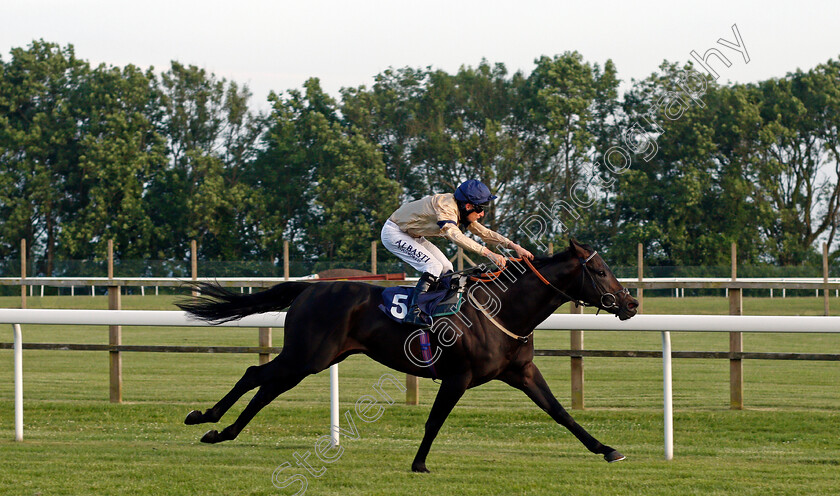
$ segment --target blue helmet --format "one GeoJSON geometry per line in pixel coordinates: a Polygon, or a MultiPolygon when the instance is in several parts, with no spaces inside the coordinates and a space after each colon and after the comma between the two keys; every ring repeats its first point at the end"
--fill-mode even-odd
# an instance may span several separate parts
{"type": "Polygon", "coordinates": [[[454,194],[455,199],[461,202],[476,205],[483,205],[498,197],[494,195],[492,195],[488,187],[480,181],[475,179],[471,179],[462,183],[456,190],[454,194]]]}

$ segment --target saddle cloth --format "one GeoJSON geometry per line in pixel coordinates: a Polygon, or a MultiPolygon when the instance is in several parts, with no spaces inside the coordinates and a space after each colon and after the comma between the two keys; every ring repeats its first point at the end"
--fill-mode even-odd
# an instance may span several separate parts
{"type": "MultiPolygon", "coordinates": [[[[437,285],[443,289],[436,289],[428,291],[420,296],[417,303],[422,312],[433,317],[438,317],[455,314],[460,308],[463,301],[463,294],[466,278],[453,278],[451,282],[447,279],[437,285]]],[[[382,294],[382,303],[377,307],[394,320],[401,323],[407,314],[408,306],[415,288],[411,286],[398,286],[386,288],[382,294]]]]}

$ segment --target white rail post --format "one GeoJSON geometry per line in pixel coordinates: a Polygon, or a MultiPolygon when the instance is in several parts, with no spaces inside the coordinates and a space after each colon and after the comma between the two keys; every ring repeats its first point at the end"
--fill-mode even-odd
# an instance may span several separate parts
{"type": "Polygon", "coordinates": [[[22,371],[22,334],[20,324],[13,324],[14,338],[14,394],[15,436],[15,441],[23,441],[23,394],[22,371]]]}
{"type": "Polygon", "coordinates": [[[338,364],[334,364],[330,366],[330,422],[331,444],[334,447],[339,445],[339,407],[338,374],[338,364]]]}
{"type": "Polygon", "coordinates": [[[672,373],[671,350],[670,334],[667,330],[662,333],[663,359],[663,387],[664,405],[663,409],[664,413],[664,452],[666,460],[673,460],[673,409],[672,386],[672,373]]]}

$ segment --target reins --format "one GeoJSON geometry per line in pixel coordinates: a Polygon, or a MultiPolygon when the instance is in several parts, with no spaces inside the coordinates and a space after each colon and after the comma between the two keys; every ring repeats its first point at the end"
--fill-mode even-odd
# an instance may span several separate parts
{"type": "MultiPolygon", "coordinates": [[[[625,288],[615,293],[609,293],[599,288],[587,265],[598,252],[594,251],[585,259],[578,257],[582,267],[581,291],[585,283],[586,274],[589,274],[594,290],[601,293],[601,307],[612,308],[618,306],[617,294],[630,292],[625,288]]],[[[508,257],[509,262],[524,262],[543,284],[547,285],[565,298],[579,306],[594,306],[571,296],[564,291],[558,288],[545,278],[527,257],[516,258],[508,257]]],[[[519,336],[509,331],[484,310],[483,306],[478,303],[470,292],[468,296],[473,305],[483,313],[487,319],[507,335],[523,343],[527,343],[533,331],[527,336],[519,336]]],[[[482,273],[477,276],[468,276],[471,281],[486,283],[492,282],[499,278],[503,272],[507,270],[507,266],[496,271],[482,273]]],[[[597,311],[600,312],[600,306],[597,311]]]]}
{"type": "MultiPolygon", "coordinates": [[[[569,300],[573,302],[578,306],[591,306],[581,300],[572,297],[565,292],[555,286],[542,275],[529,259],[524,257],[518,258],[509,257],[508,260],[512,262],[520,262],[524,261],[530,270],[537,276],[540,281],[554,290],[569,300]]],[[[498,278],[508,268],[506,267],[494,272],[486,272],[477,277],[475,276],[470,276],[470,280],[485,283],[492,282],[498,278]]],[[[581,259],[582,265],[585,267],[587,263],[598,253],[595,251],[585,260],[581,259]]]]}

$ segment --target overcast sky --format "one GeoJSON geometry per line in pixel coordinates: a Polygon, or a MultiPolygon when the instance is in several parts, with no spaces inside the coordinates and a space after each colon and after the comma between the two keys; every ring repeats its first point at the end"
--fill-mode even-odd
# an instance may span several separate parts
{"type": "Polygon", "coordinates": [[[319,77],[325,90],[337,98],[339,87],[371,85],[373,76],[389,67],[432,67],[454,72],[462,65],[476,66],[484,57],[491,62],[503,62],[510,71],[531,72],[536,57],[578,50],[589,63],[613,60],[623,81],[645,78],[664,60],[686,62],[692,49],[701,54],[715,46],[733,62],[729,69],[716,62],[722,81],[750,82],[784,75],[799,68],[808,69],[840,54],[840,1],[704,1],[692,6],[676,2],[628,1],[615,2],[509,1],[416,0],[412,2],[363,0],[348,1],[298,0],[293,2],[277,0],[199,1],[4,0],[0,5],[0,50],[5,61],[12,47],[24,47],[36,38],[75,46],[77,56],[94,64],[153,66],[160,72],[173,60],[203,67],[219,76],[249,85],[258,108],[268,108],[264,101],[270,89],[279,92],[298,87],[309,77],[319,77]],[[716,43],[720,38],[735,42],[732,25],[736,23],[750,60],[747,64],[741,55],[716,43]]]}

